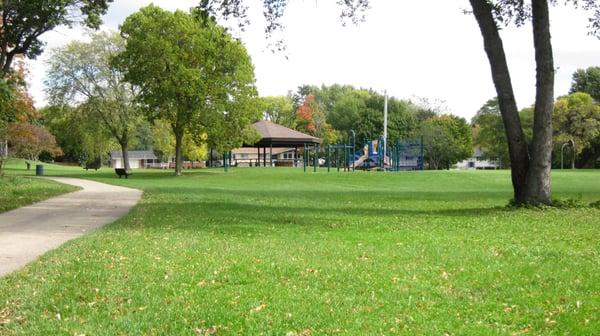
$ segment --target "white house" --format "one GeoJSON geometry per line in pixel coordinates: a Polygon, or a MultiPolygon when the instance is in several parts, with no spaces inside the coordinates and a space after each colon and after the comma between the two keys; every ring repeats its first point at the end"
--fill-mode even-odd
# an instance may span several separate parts
{"type": "MultiPolygon", "coordinates": [[[[128,151],[128,157],[129,165],[131,169],[144,168],[151,164],[157,163],[158,160],[153,151],[145,150],[140,151],[128,151]]],[[[120,151],[111,152],[110,159],[111,167],[116,168],[124,168],[122,152],[120,151]]]]}
{"type": "Polygon", "coordinates": [[[459,162],[456,164],[456,168],[461,169],[497,169],[501,168],[500,163],[494,160],[484,159],[484,153],[481,148],[478,147],[474,149],[474,153],[473,157],[467,159],[459,162]]]}
{"type": "MultiPolygon", "coordinates": [[[[294,162],[297,158],[296,148],[272,148],[272,155],[270,149],[266,149],[267,163],[271,162],[271,158],[274,165],[281,166],[287,165],[289,166],[293,166],[294,162]],[[273,157],[269,158],[270,153],[273,157]]],[[[232,164],[238,166],[254,166],[258,165],[258,160],[259,156],[257,148],[249,147],[243,147],[232,150],[232,164]]],[[[261,151],[261,163],[264,158],[261,151]]]]}

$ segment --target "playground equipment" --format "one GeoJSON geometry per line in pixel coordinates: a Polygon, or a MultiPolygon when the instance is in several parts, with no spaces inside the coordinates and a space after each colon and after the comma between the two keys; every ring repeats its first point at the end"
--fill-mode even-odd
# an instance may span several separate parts
{"type": "MultiPolygon", "coordinates": [[[[326,162],[328,173],[334,166],[338,171],[353,171],[357,169],[369,170],[374,169],[385,171],[393,171],[424,170],[424,151],[422,138],[402,140],[397,140],[391,147],[387,147],[383,136],[376,140],[365,140],[365,144],[360,150],[356,151],[355,134],[351,129],[346,143],[334,145],[328,145],[326,151],[326,162]]],[[[318,148],[315,148],[312,158],[316,160],[318,148]]],[[[316,171],[317,164],[315,160],[314,167],[314,171],[316,171]]],[[[305,150],[305,154],[310,155],[309,151],[305,150]]]]}
{"type": "Polygon", "coordinates": [[[389,171],[423,170],[423,146],[422,139],[397,140],[391,147],[386,145],[382,136],[377,140],[367,141],[362,151],[355,153],[355,158],[354,166],[366,170],[375,169],[389,171]],[[381,154],[386,152],[386,156],[381,154]]]}

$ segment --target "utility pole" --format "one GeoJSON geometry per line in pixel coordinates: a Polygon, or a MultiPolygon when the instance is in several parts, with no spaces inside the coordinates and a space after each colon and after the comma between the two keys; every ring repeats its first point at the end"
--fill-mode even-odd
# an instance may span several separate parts
{"type": "Polygon", "coordinates": [[[382,158],[385,166],[386,149],[387,145],[387,136],[388,116],[388,101],[387,90],[385,90],[384,93],[384,126],[383,137],[384,143],[382,147],[383,149],[383,153],[378,153],[383,155],[382,158]]]}

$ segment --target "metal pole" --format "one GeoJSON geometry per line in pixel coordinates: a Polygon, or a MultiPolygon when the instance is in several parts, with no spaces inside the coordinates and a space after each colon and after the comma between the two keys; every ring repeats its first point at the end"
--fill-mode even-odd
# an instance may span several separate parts
{"type": "Polygon", "coordinates": [[[303,159],[303,169],[305,173],[306,171],[307,162],[308,156],[307,158],[308,154],[307,145],[305,142],[304,146],[303,159]]]}
{"type": "Polygon", "coordinates": [[[313,159],[313,172],[317,173],[318,157],[318,144],[314,144],[316,145],[313,145],[314,154],[313,159]]]}
{"type": "Polygon", "coordinates": [[[424,144],[423,140],[424,138],[425,137],[421,136],[420,143],[420,150],[421,166],[421,170],[424,170],[424,144]]]}
{"type": "Polygon", "coordinates": [[[270,144],[270,164],[271,168],[273,166],[272,151],[272,144],[270,144]]]}
{"type": "Polygon", "coordinates": [[[347,171],[348,169],[348,145],[344,144],[344,171],[347,171]]]}
{"type": "Polygon", "coordinates": [[[387,142],[387,138],[388,134],[387,130],[388,126],[388,100],[387,91],[384,91],[384,124],[383,141],[384,139],[383,153],[379,153],[380,155],[383,154],[383,158],[385,158],[386,154],[386,150],[385,145],[387,142]]]}
{"type": "Polygon", "coordinates": [[[330,155],[331,151],[331,145],[328,145],[327,148],[327,170],[328,174],[330,172],[331,164],[331,159],[330,155]]]}
{"type": "Polygon", "coordinates": [[[352,171],[355,171],[355,156],[354,156],[356,152],[355,147],[355,131],[351,129],[350,132],[350,133],[352,136],[352,171]]]}

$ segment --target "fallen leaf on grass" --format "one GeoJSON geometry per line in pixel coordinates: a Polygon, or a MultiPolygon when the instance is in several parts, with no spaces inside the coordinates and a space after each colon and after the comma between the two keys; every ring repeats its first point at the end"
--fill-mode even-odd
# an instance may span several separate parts
{"type": "Polygon", "coordinates": [[[217,333],[219,328],[217,327],[219,326],[211,326],[213,327],[205,328],[198,328],[194,329],[195,334],[199,336],[204,336],[213,335],[217,333]]]}
{"type": "Polygon", "coordinates": [[[252,309],[251,312],[258,312],[264,309],[268,305],[264,304],[262,304],[252,309]]]}
{"type": "Polygon", "coordinates": [[[527,326],[527,327],[517,332],[512,333],[512,336],[518,336],[523,335],[530,332],[532,330],[531,326],[527,326]]]}

